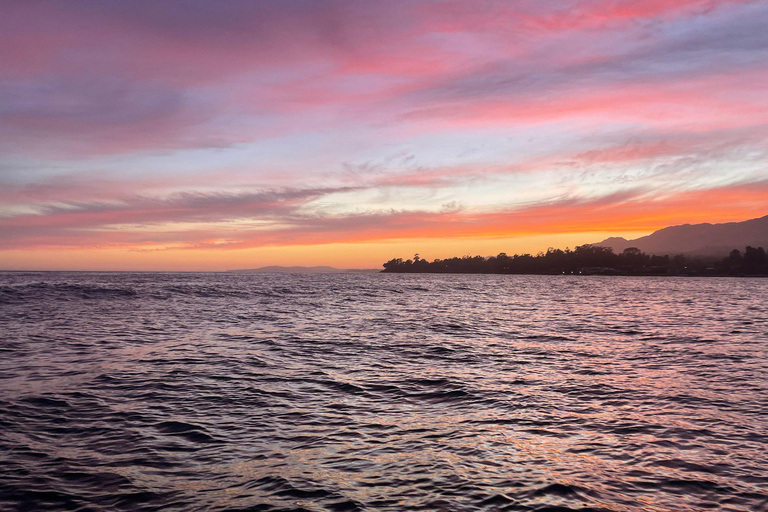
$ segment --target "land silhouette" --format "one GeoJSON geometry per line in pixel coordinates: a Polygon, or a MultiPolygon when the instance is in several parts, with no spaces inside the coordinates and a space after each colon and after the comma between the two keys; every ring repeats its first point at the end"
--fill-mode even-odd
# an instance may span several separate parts
{"type": "Polygon", "coordinates": [[[733,247],[768,247],[768,216],[738,222],[715,224],[705,223],[692,225],[688,224],[667,227],[656,231],[646,236],[631,240],[627,240],[621,237],[612,237],[593,245],[612,248],[614,252],[620,253],[627,248],[634,247],[646,253],[660,255],[670,255],[683,254],[689,256],[709,256],[726,255],[733,247]]]}
{"type": "Polygon", "coordinates": [[[393,259],[383,264],[383,272],[392,273],[473,273],[496,274],[558,274],[613,275],[768,275],[768,257],[763,247],[747,246],[744,251],[733,249],[725,258],[693,257],[680,254],[671,257],[667,255],[649,255],[634,247],[627,248],[617,254],[609,247],[588,244],[565,250],[551,248],[536,255],[526,254],[509,256],[504,253],[492,257],[467,256],[429,261],[416,255],[411,259],[404,260],[400,258],[393,259]]]}
{"type": "Polygon", "coordinates": [[[398,273],[476,273],[521,274],[684,275],[768,275],[768,260],[764,246],[768,247],[768,216],[740,222],[670,226],[633,240],[617,237],[610,238],[594,244],[588,244],[565,250],[551,248],[535,255],[517,254],[510,256],[504,253],[489,257],[467,256],[427,261],[417,254],[411,259],[393,259],[383,264],[383,272],[398,273]],[[743,251],[731,247],[746,247],[743,251]]]}

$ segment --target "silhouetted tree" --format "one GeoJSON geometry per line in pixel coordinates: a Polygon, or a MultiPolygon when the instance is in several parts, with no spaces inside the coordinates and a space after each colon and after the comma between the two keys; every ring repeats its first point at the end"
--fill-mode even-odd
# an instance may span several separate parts
{"type": "Polygon", "coordinates": [[[610,274],[621,273],[635,275],[658,275],[682,273],[696,275],[731,274],[768,275],[768,258],[763,248],[747,247],[743,257],[739,250],[734,249],[727,258],[718,261],[693,258],[677,255],[672,258],[667,255],[648,255],[636,248],[627,248],[619,254],[614,254],[610,247],[583,245],[572,250],[551,248],[534,256],[530,254],[516,254],[512,256],[504,253],[488,257],[466,255],[445,259],[436,259],[431,262],[415,254],[412,260],[393,259],[383,264],[384,272],[457,273],[549,274],[593,273],[610,274]]]}
{"type": "Polygon", "coordinates": [[[766,266],[768,266],[768,258],[765,251],[762,247],[754,248],[750,246],[747,246],[742,260],[742,269],[748,273],[761,273],[766,266]]]}

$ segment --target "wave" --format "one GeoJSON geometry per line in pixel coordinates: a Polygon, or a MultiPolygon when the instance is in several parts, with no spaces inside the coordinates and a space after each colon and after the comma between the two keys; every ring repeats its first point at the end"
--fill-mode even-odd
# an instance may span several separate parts
{"type": "Polygon", "coordinates": [[[221,511],[374,510],[411,512],[428,510],[623,511],[663,512],[684,505],[692,510],[763,510],[768,502],[765,428],[768,410],[764,349],[767,281],[736,281],[602,280],[581,288],[549,277],[505,277],[503,284],[485,276],[303,275],[131,274],[0,274],[0,454],[0,510],[202,510],[221,511]]]}

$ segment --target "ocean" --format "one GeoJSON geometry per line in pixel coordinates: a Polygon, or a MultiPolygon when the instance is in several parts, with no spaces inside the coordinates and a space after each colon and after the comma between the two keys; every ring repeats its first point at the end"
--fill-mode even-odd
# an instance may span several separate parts
{"type": "Polygon", "coordinates": [[[729,278],[458,275],[153,273],[0,273],[0,510],[61,511],[353,511],[588,510],[619,511],[768,510],[768,279],[729,278]]]}

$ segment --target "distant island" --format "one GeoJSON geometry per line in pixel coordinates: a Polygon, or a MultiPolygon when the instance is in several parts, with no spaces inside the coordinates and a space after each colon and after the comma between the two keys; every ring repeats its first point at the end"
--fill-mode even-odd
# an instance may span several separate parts
{"type": "Polygon", "coordinates": [[[266,266],[253,269],[241,269],[227,271],[233,273],[376,273],[381,271],[377,269],[341,269],[328,266],[266,266]]]}
{"type": "Polygon", "coordinates": [[[616,237],[566,250],[551,248],[535,255],[527,254],[509,256],[505,253],[490,257],[467,256],[429,261],[421,258],[417,254],[411,259],[396,258],[384,263],[382,272],[395,273],[478,273],[501,274],[572,274],[607,275],[768,275],[768,258],[763,247],[768,247],[768,216],[745,221],[719,224],[688,224],[663,228],[647,236],[632,240],[616,237]],[[731,247],[746,247],[743,251],[731,247]]]}

